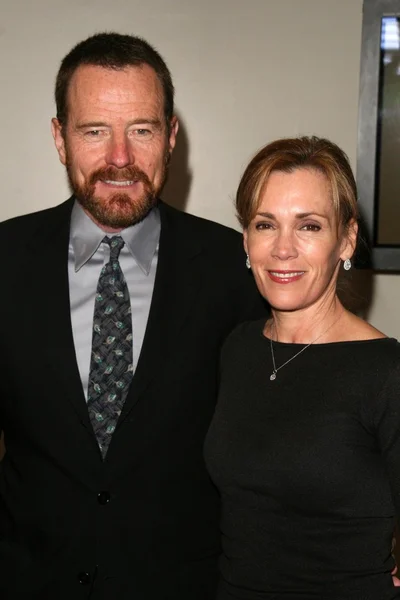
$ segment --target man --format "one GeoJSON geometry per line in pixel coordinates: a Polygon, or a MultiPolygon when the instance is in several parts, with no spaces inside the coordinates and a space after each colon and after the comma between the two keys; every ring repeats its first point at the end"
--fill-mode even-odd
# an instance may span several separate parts
{"type": "Polygon", "coordinates": [[[8,256],[3,262],[1,361],[0,430],[4,431],[6,451],[0,477],[0,598],[66,599],[211,600],[215,592],[219,536],[218,525],[219,501],[203,463],[202,444],[216,401],[219,350],[225,338],[238,322],[259,316],[265,310],[245,266],[241,236],[228,228],[176,211],[159,200],[179,125],[173,113],[173,86],[168,69],[159,54],[140,38],[111,33],[95,35],[75,46],[62,62],[56,84],[57,117],[51,123],[58,156],[67,170],[73,196],[60,206],[1,223],[0,232],[8,256]]]}

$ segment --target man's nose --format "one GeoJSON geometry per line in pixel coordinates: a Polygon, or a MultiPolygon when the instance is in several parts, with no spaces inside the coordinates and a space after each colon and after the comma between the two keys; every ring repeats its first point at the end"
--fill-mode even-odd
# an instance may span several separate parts
{"type": "Polygon", "coordinates": [[[128,141],[124,135],[119,136],[114,136],[110,139],[106,155],[106,161],[108,165],[112,165],[118,168],[122,168],[127,166],[133,164],[134,160],[132,149],[128,141]]]}

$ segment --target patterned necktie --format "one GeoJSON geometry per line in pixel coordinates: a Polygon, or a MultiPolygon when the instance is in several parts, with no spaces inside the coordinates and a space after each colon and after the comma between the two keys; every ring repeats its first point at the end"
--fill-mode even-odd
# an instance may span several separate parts
{"type": "Polygon", "coordinates": [[[102,241],[110,246],[110,260],[102,269],[98,283],[94,308],[92,345],[88,391],[88,407],[90,419],[104,460],[112,437],[117,424],[132,378],[133,369],[132,348],[132,326],[130,300],[128,289],[119,262],[120,251],[124,245],[124,240],[119,236],[111,238],[105,237],[102,241]]]}

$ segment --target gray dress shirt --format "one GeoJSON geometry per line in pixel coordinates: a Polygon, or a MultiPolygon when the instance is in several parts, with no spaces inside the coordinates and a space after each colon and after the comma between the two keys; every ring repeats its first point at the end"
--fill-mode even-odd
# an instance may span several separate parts
{"type": "MultiPolygon", "coordinates": [[[[76,357],[85,396],[87,399],[88,380],[90,364],[94,302],[98,279],[102,268],[109,261],[110,247],[100,242],[107,235],[111,237],[118,234],[107,234],[88,217],[79,204],[74,202],[71,218],[68,266],[70,296],[71,318],[76,357]]],[[[121,267],[130,293],[133,339],[133,372],[136,369],[143,341],[149,313],[158,259],[158,248],[161,226],[158,208],[153,208],[143,221],[125,229],[119,235],[126,241],[119,258],[121,267]]]]}

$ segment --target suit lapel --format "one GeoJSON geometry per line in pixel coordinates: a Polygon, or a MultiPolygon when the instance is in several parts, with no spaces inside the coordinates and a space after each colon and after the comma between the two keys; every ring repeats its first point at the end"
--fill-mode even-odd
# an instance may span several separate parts
{"type": "Polygon", "coordinates": [[[146,331],[136,372],[119,421],[119,425],[124,421],[134,406],[141,398],[144,392],[153,379],[160,371],[171,351],[182,327],[189,316],[200,282],[191,276],[191,263],[202,250],[199,240],[190,238],[187,234],[179,213],[175,212],[166,205],[160,202],[161,230],[157,270],[153,294],[146,331]]]}
{"type": "Polygon", "coordinates": [[[68,271],[68,256],[70,217],[73,203],[71,199],[46,214],[30,245],[28,259],[31,263],[28,276],[24,283],[32,308],[32,313],[35,317],[32,322],[33,333],[41,342],[41,360],[49,365],[49,388],[54,390],[54,396],[60,399],[66,398],[72,405],[82,423],[92,432],[76,359],[70,314],[68,271]]]}

